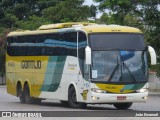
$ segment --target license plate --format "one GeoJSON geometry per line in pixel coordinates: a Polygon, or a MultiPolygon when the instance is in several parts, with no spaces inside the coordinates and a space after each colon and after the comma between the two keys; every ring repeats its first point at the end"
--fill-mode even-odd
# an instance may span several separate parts
{"type": "Polygon", "coordinates": [[[117,96],[117,100],[126,100],[126,96],[117,96]]]}

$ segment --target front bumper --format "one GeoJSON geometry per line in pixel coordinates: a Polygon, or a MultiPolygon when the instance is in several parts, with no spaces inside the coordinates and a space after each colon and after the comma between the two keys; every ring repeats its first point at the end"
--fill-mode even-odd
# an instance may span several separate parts
{"type": "Polygon", "coordinates": [[[148,95],[148,91],[146,92],[140,93],[136,93],[120,94],[104,93],[99,93],[91,92],[89,101],[86,102],[91,103],[119,103],[134,102],[146,102],[148,95]],[[122,98],[126,98],[124,99],[117,99],[122,97],[122,98]]]}

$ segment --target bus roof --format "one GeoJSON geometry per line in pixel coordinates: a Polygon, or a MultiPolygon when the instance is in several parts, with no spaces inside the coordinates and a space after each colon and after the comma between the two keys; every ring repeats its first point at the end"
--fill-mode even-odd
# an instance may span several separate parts
{"type": "Polygon", "coordinates": [[[14,31],[9,33],[8,36],[8,37],[15,36],[32,35],[42,34],[53,33],[59,32],[76,31],[85,31],[87,33],[96,33],[113,32],[117,32],[134,33],[142,33],[139,29],[132,27],[116,25],[107,25],[97,24],[87,23],[89,24],[85,23],[76,23],[72,22],[74,23],[65,23],[59,24],[61,23],[55,24],[45,25],[41,26],[38,30],[31,31],[27,30],[23,31],[24,30],[18,31],[14,31]]]}
{"type": "Polygon", "coordinates": [[[118,32],[133,33],[142,33],[142,31],[136,28],[132,27],[125,26],[115,25],[95,25],[91,26],[87,26],[83,27],[83,31],[84,30],[88,33],[99,33],[102,32],[100,33],[105,32],[118,32]]]}

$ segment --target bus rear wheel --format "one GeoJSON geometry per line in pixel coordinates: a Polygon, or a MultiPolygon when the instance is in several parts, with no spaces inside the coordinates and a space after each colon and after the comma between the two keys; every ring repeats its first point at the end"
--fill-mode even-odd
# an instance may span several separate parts
{"type": "Polygon", "coordinates": [[[132,104],[132,102],[130,103],[115,103],[113,104],[115,108],[119,109],[120,110],[124,110],[130,108],[132,104]]]}
{"type": "Polygon", "coordinates": [[[24,94],[23,89],[22,91],[22,87],[19,83],[17,86],[17,98],[18,96],[21,103],[25,103],[24,94]]]}
{"type": "Polygon", "coordinates": [[[27,83],[24,87],[24,99],[26,104],[30,104],[34,102],[33,101],[31,97],[30,96],[30,92],[28,84],[27,83]]]}
{"type": "Polygon", "coordinates": [[[87,104],[78,102],[77,101],[75,88],[73,87],[72,86],[69,90],[68,97],[68,102],[70,107],[75,108],[82,108],[86,107],[87,104]]]}

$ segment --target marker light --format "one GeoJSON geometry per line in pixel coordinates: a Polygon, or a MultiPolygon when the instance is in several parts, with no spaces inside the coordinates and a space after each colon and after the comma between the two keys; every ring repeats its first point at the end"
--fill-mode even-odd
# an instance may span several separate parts
{"type": "Polygon", "coordinates": [[[97,100],[101,98],[93,96],[92,97],[93,100],[97,100]]]}

